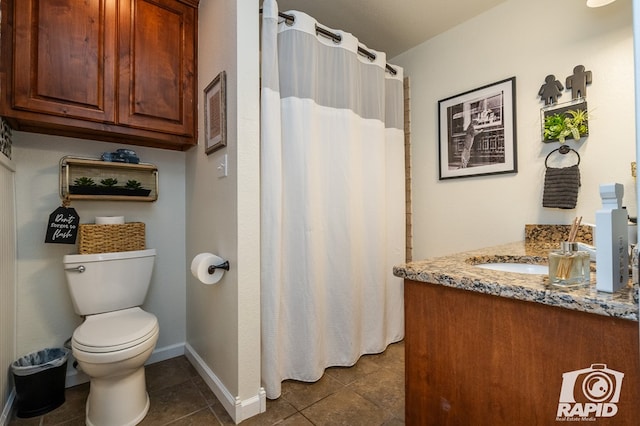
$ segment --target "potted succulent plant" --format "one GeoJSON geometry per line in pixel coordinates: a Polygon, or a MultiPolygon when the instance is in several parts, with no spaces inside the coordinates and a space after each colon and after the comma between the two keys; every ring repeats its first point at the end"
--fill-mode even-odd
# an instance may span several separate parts
{"type": "Polygon", "coordinates": [[[95,182],[92,178],[88,177],[80,177],[75,179],[74,180],[74,185],[69,186],[69,190],[71,194],[82,194],[87,195],[98,194],[98,188],[95,182]]]}
{"type": "Polygon", "coordinates": [[[118,179],[110,178],[100,179],[100,185],[98,185],[98,194],[103,195],[122,195],[122,188],[117,186],[118,184],[118,179]]]}
{"type": "Polygon", "coordinates": [[[129,195],[143,196],[147,196],[149,195],[151,191],[143,188],[141,183],[136,180],[128,180],[125,185],[125,189],[129,192],[129,195]]]}
{"type": "Polygon", "coordinates": [[[136,180],[128,180],[125,185],[126,188],[131,189],[138,189],[142,188],[142,187],[141,183],[136,180]]]}
{"type": "Polygon", "coordinates": [[[89,177],[82,177],[74,179],[74,182],[76,186],[88,186],[92,187],[96,185],[93,179],[89,177]]]}
{"type": "Polygon", "coordinates": [[[105,178],[107,179],[102,179],[100,182],[102,186],[109,187],[114,187],[117,185],[118,181],[117,179],[111,178],[105,178]]]}

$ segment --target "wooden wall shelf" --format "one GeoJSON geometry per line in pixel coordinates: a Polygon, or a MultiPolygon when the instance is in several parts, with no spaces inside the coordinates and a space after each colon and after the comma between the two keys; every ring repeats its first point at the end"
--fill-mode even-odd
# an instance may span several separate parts
{"type": "Polygon", "coordinates": [[[131,163],[111,162],[94,159],[81,158],[66,156],[61,159],[59,175],[60,181],[60,195],[61,199],[76,200],[132,201],[145,201],[149,202],[156,201],[158,197],[158,170],[155,165],[146,163],[135,164],[131,163]],[[96,186],[79,186],[74,184],[78,178],[91,178],[96,186]],[[132,179],[140,183],[140,188],[125,188],[126,183],[132,179]],[[106,179],[116,179],[118,183],[113,186],[103,186],[100,182],[106,179]]]}

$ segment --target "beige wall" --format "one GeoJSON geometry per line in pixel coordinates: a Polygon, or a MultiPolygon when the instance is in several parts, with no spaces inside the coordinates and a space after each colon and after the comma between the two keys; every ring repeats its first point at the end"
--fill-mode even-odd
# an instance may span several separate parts
{"type": "MultiPolygon", "coordinates": [[[[630,171],[630,162],[635,160],[635,132],[631,1],[620,1],[599,9],[586,8],[584,0],[538,0],[510,0],[479,16],[393,59],[411,79],[412,199],[413,207],[413,259],[417,259],[523,239],[524,225],[530,223],[551,223],[566,224],[579,214],[588,222],[595,222],[595,212],[600,206],[599,183],[618,182],[625,185],[624,202],[633,216],[637,213],[634,183],[630,171]],[[516,76],[518,174],[512,174],[438,181],[438,100],[498,81],[516,76]],[[542,144],[540,137],[540,109],[543,104],[537,94],[547,75],[554,74],[562,83],[579,63],[593,72],[593,82],[587,89],[587,99],[591,116],[589,137],[578,144],[570,142],[580,152],[582,184],[576,209],[566,211],[541,207],[545,156],[559,144],[542,144]]],[[[565,90],[560,102],[570,100],[571,92],[565,90]]]]}
{"type": "Polygon", "coordinates": [[[199,94],[221,70],[227,73],[227,147],[206,156],[203,145],[203,101],[201,95],[199,112],[200,146],[187,153],[186,179],[187,183],[187,263],[199,252],[212,252],[230,261],[231,268],[217,285],[205,286],[187,273],[187,342],[202,362],[205,373],[209,373],[210,384],[229,395],[218,394],[219,398],[238,398],[241,402],[257,398],[260,391],[260,297],[259,212],[259,165],[258,4],[257,0],[201,1],[199,12],[199,94]],[[228,177],[219,177],[217,167],[227,154],[228,177]]]}
{"type": "MultiPolygon", "coordinates": [[[[0,285],[0,364],[6,368],[16,359],[16,321],[15,317],[16,311],[15,301],[16,281],[16,244],[15,225],[16,217],[15,204],[14,163],[0,152],[0,285]]],[[[7,424],[11,414],[7,405],[13,386],[13,381],[10,374],[3,372],[0,376],[0,425],[7,424]]]]}
{"type": "MultiPolygon", "coordinates": [[[[58,174],[60,158],[66,155],[96,158],[104,151],[113,151],[123,145],[13,131],[13,156],[16,166],[16,195],[18,252],[17,261],[17,350],[19,355],[47,347],[61,346],[82,320],[73,311],[63,271],[62,259],[65,254],[77,252],[76,245],[44,244],[47,216],[62,204],[58,194],[58,174]]],[[[150,290],[143,308],[155,314],[159,318],[160,334],[155,351],[170,357],[181,351],[185,338],[185,261],[184,257],[185,247],[184,231],[185,225],[185,164],[185,153],[132,146],[142,161],[157,164],[159,171],[159,199],[155,202],[74,201],[71,206],[75,208],[82,223],[92,223],[97,215],[124,215],[126,221],[141,221],[146,223],[146,245],[158,249],[150,290]]]]}

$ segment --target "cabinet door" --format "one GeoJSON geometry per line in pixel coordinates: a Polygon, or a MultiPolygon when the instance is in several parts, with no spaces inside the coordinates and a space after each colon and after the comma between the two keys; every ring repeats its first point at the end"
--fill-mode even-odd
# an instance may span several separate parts
{"type": "Polygon", "coordinates": [[[120,14],[119,53],[120,57],[119,74],[119,124],[142,129],[147,129],[179,135],[194,136],[195,101],[194,97],[195,73],[196,9],[176,0],[122,0],[120,14]]]}
{"type": "Polygon", "coordinates": [[[13,108],[72,118],[111,123],[115,121],[115,106],[113,96],[115,91],[116,21],[116,0],[21,0],[14,3],[15,11],[14,17],[15,23],[13,84],[13,108]]]}

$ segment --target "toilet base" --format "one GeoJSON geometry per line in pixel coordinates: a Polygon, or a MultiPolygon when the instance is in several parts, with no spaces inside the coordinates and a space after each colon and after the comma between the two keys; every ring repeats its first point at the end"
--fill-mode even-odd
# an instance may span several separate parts
{"type": "Polygon", "coordinates": [[[128,374],[107,377],[91,378],[90,390],[86,405],[86,425],[91,426],[135,426],[143,420],[149,409],[150,403],[146,387],[144,365],[128,374]]]}

